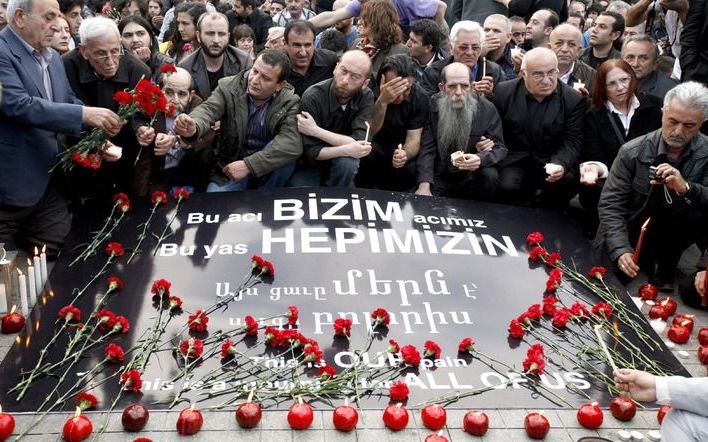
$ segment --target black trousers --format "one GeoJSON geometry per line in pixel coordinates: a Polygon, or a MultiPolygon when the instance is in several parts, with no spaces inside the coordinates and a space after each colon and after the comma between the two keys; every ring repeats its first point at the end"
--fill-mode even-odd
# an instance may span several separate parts
{"type": "Polygon", "coordinates": [[[408,191],[413,190],[416,184],[416,158],[411,159],[401,168],[394,168],[392,164],[392,157],[394,152],[395,146],[386,146],[376,142],[372,142],[372,149],[369,155],[360,159],[359,169],[355,178],[356,187],[370,188],[394,191],[408,191]]]}
{"type": "Polygon", "coordinates": [[[453,173],[436,174],[432,192],[434,195],[461,199],[488,200],[492,199],[499,182],[499,171],[494,167],[482,167],[473,172],[461,171],[453,173]]]}
{"type": "Polygon", "coordinates": [[[511,204],[540,206],[550,208],[563,208],[567,206],[569,201],[574,197],[578,190],[578,180],[574,170],[566,170],[564,176],[559,181],[552,183],[546,181],[547,175],[543,164],[529,157],[500,168],[499,175],[498,197],[503,202],[511,204]]]}

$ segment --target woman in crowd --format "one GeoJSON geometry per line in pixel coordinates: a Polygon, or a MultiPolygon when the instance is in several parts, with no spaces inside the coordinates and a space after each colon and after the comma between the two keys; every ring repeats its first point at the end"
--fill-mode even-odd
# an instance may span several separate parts
{"type": "Polygon", "coordinates": [[[202,4],[191,2],[179,4],[175,9],[175,18],[173,25],[176,29],[163,51],[178,63],[193,51],[199,47],[199,43],[196,39],[197,23],[200,16],[206,12],[206,7],[202,4]]]}
{"type": "Polygon", "coordinates": [[[147,64],[150,68],[152,73],[151,78],[153,82],[159,83],[161,67],[166,64],[172,64],[173,60],[168,56],[159,52],[157,40],[148,21],[140,16],[133,15],[124,17],[120,21],[118,26],[121,37],[122,44],[125,50],[131,53],[147,64]]]}
{"type": "Polygon", "coordinates": [[[583,151],[581,157],[580,174],[581,188],[579,196],[581,204],[587,212],[585,230],[588,235],[593,235],[599,222],[597,208],[604,180],[621,146],[631,140],[661,127],[661,103],[657,98],[637,92],[638,82],[630,64],[620,59],[615,59],[604,62],[595,74],[592,106],[586,115],[584,128],[585,130],[583,151]]]}
{"type": "Polygon", "coordinates": [[[242,25],[235,26],[232,32],[232,44],[239,49],[247,53],[253,62],[255,59],[255,34],[252,28],[248,25],[242,25]]]}
{"type": "Polygon", "coordinates": [[[57,26],[59,31],[55,33],[51,45],[51,47],[57,51],[61,55],[62,55],[69,51],[70,43],[72,36],[72,30],[70,22],[66,18],[63,14],[59,14],[57,18],[57,26]]]}
{"type": "Polygon", "coordinates": [[[355,44],[355,48],[363,50],[370,58],[372,62],[372,76],[376,79],[378,70],[388,56],[401,53],[408,53],[408,48],[401,43],[402,38],[397,11],[391,2],[387,0],[370,0],[365,4],[359,19],[358,31],[359,39],[355,44]]]}
{"type": "Polygon", "coordinates": [[[137,15],[144,17],[148,16],[147,15],[147,3],[143,0],[114,0],[110,3],[114,9],[120,12],[122,18],[123,17],[137,15]]]}

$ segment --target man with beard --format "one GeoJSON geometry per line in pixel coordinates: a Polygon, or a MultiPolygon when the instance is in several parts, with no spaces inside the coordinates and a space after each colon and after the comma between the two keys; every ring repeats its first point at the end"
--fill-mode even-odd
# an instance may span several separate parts
{"type": "Polygon", "coordinates": [[[525,54],[521,68],[522,77],[499,84],[492,100],[502,118],[504,140],[509,152],[500,165],[498,194],[502,200],[508,203],[540,205],[546,207],[564,208],[577,191],[578,180],[574,174],[582,143],[583,123],[585,111],[585,100],[581,94],[558,80],[559,71],[557,58],[554,52],[546,48],[535,48],[525,54]]]}
{"type": "Polygon", "coordinates": [[[220,141],[214,152],[214,166],[207,192],[219,192],[238,191],[257,188],[270,189],[282,187],[291,175],[295,161],[302,153],[302,141],[297,129],[296,117],[299,109],[299,98],[286,80],[290,66],[287,56],[280,50],[264,50],[256,60],[252,68],[234,76],[221,79],[218,86],[209,99],[189,114],[182,114],[177,117],[174,124],[175,133],[188,143],[193,143],[210,132],[211,126],[217,121],[221,121],[220,141]]]}
{"type": "Polygon", "coordinates": [[[301,112],[298,116],[298,129],[303,136],[304,155],[289,183],[290,187],[315,186],[325,185],[329,186],[350,187],[359,168],[359,159],[369,154],[372,147],[366,138],[367,125],[371,120],[374,103],[374,94],[368,87],[371,64],[370,58],[363,51],[352,50],[345,53],[335,68],[333,78],[313,85],[302,95],[301,112]]]}
{"type": "Polygon", "coordinates": [[[651,282],[667,289],[671,288],[676,266],[683,251],[694,242],[705,245],[708,220],[708,138],[699,132],[702,123],[708,120],[708,88],[697,82],[687,82],[674,87],[665,95],[661,128],[631,141],[621,147],[604,186],[598,207],[600,224],[594,245],[604,250],[615,265],[615,270],[622,281],[627,282],[637,276],[641,268],[651,282]],[[651,217],[639,258],[633,256],[642,225],[651,217]]]}
{"type": "Polygon", "coordinates": [[[299,20],[289,22],[285,27],[284,33],[285,49],[292,68],[288,81],[295,89],[296,94],[302,97],[304,93],[310,86],[332,77],[334,68],[338,61],[337,55],[333,52],[326,49],[316,49],[314,44],[315,36],[315,28],[310,22],[299,20]]]}
{"type": "Polygon", "coordinates": [[[565,23],[558,26],[550,33],[550,47],[556,54],[558,60],[559,78],[562,82],[576,89],[585,94],[592,90],[592,85],[596,70],[576,58],[581,50],[581,44],[582,34],[579,29],[569,24],[565,23]],[[582,83],[584,85],[581,89],[578,83],[582,83]]]}
{"type": "Polygon", "coordinates": [[[235,75],[251,66],[251,62],[248,54],[234,47],[229,45],[229,25],[228,20],[224,14],[216,12],[209,12],[202,15],[197,24],[197,38],[201,47],[184,59],[179,66],[188,71],[194,80],[196,93],[204,100],[208,99],[212,92],[217,86],[219,80],[226,77],[235,75]]]}
{"type": "Polygon", "coordinates": [[[479,97],[471,91],[469,67],[461,63],[452,63],[443,69],[439,87],[440,93],[431,98],[431,115],[423,132],[421,150],[418,161],[418,186],[416,194],[442,196],[466,199],[491,199],[498,183],[498,172],[495,166],[506,156],[507,150],[504,144],[500,117],[494,105],[483,97],[479,97]]]}
{"type": "Polygon", "coordinates": [[[160,82],[162,66],[173,63],[173,60],[165,54],[160,53],[156,37],[152,34],[149,23],[143,17],[136,15],[131,15],[122,18],[118,24],[118,28],[121,34],[121,38],[123,47],[149,66],[152,72],[151,80],[156,83],[160,82]]]}
{"type": "Polygon", "coordinates": [[[255,35],[255,44],[258,50],[262,49],[268,37],[268,30],[274,25],[270,16],[259,9],[257,0],[235,0],[233,4],[233,10],[226,13],[229,21],[229,29],[234,29],[237,25],[245,24],[251,27],[255,35]]]}

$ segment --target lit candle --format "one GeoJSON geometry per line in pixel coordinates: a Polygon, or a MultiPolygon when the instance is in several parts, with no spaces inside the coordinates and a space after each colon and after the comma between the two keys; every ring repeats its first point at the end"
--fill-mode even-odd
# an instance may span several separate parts
{"type": "Polygon", "coordinates": [[[481,79],[485,79],[484,78],[486,75],[486,57],[483,57],[482,60],[482,74],[481,79]]]}
{"type": "Polygon", "coordinates": [[[40,255],[41,265],[41,276],[42,288],[46,282],[48,278],[47,262],[46,251],[46,245],[44,245],[42,249],[42,251],[40,255]]]}
{"type": "Polygon", "coordinates": [[[368,142],[370,131],[370,126],[369,122],[365,121],[366,131],[365,138],[365,142],[368,142]]]}
{"type": "MultiPolygon", "coordinates": [[[[27,261],[28,267],[27,274],[28,272],[29,296],[29,303],[32,307],[36,302],[37,297],[36,286],[36,272],[34,267],[28,257],[27,261]]],[[[39,271],[39,269],[36,270],[39,271]]]]}
{"type": "Polygon", "coordinates": [[[36,246],[34,250],[33,264],[35,271],[35,287],[37,297],[41,293],[43,284],[42,285],[41,263],[38,249],[36,246]]]}
{"type": "Polygon", "coordinates": [[[0,312],[5,312],[9,311],[10,307],[8,303],[5,286],[3,283],[0,283],[0,312]]]}
{"type": "Polygon", "coordinates": [[[22,273],[19,267],[17,270],[18,274],[18,278],[20,294],[20,299],[21,311],[24,316],[27,316],[29,312],[27,297],[27,287],[26,276],[22,273]]]}
{"type": "Polygon", "coordinates": [[[649,216],[646,220],[642,226],[640,231],[640,235],[636,247],[633,252],[632,257],[634,264],[638,264],[640,253],[643,243],[648,226],[650,222],[651,218],[649,216]]]}
{"type": "Polygon", "coordinates": [[[580,91],[580,89],[585,88],[585,84],[583,82],[579,81],[575,81],[573,84],[573,88],[578,91],[580,91]]]}
{"type": "Polygon", "coordinates": [[[614,372],[615,371],[617,370],[617,366],[616,366],[606,345],[600,334],[600,330],[601,326],[599,325],[595,325],[594,328],[595,333],[598,341],[608,360],[614,372]]]}

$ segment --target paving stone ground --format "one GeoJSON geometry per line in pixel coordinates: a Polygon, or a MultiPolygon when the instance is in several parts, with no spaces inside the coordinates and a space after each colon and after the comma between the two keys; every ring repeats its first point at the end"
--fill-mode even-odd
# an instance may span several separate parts
{"type": "MultiPolygon", "coordinates": [[[[395,441],[406,442],[421,441],[432,432],[421,425],[417,410],[411,410],[412,418],[407,429],[399,432],[393,432],[384,428],[381,421],[381,410],[362,410],[357,430],[351,433],[342,433],[333,428],[330,411],[316,411],[313,427],[304,431],[295,431],[288,429],[285,411],[266,411],[259,426],[251,431],[238,428],[232,411],[204,412],[205,423],[202,431],[192,436],[178,436],[175,427],[178,413],[174,411],[152,411],[147,427],[139,433],[127,433],[121,430],[120,412],[111,412],[106,432],[93,440],[108,441],[132,441],[137,437],[147,437],[156,442],[188,441],[211,442],[219,441],[272,442],[348,442],[352,441],[375,442],[395,441]]],[[[543,410],[551,424],[551,430],[545,440],[551,442],[573,442],[587,436],[601,436],[613,441],[619,440],[617,432],[622,429],[639,431],[646,436],[647,432],[659,428],[656,418],[656,409],[640,410],[630,423],[617,421],[606,409],[604,424],[596,431],[584,429],[577,423],[575,409],[543,410]]],[[[484,437],[474,437],[462,431],[463,410],[450,410],[443,434],[452,441],[480,440],[486,442],[507,442],[530,441],[523,428],[523,418],[527,413],[535,410],[510,408],[484,409],[490,419],[490,428],[484,437]]],[[[679,305],[678,313],[696,314],[694,332],[690,340],[685,345],[677,345],[671,350],[693,376],[706,376],[706,366],[701,365],[696,356],[698,344],[695,330],[708,326],[708,313],[690,309],[684,306],[678,296],[673,294],[679,305]],[[681,351],[689,352],[688,359],[679,355],[681,351]]],[[[50,413],[21,440],[31,442],[52,442],[61,440],[60,429],[72,413],[50,413]]],[[[26,413],[13,413],[16,420],[16,435],[25,430],[37,416],[26,413]]],[[[697,258],[697,249],[684,254],[679,270],[686,273],[692,270],[697,258]]],[[[0,335],[0,359],[4,358],[14,341],[15,335],[0,335]]],[[[86,412],[96,429],[106,420],[106,412],[86,412]]],[[[635,281],[627,288],[632,294],[643,281],[635,281]]],[[[668,342],[665,331],[661,337],[668,342]]],[[[641,310],[646,314],[648,305],[641,310]]]]}

